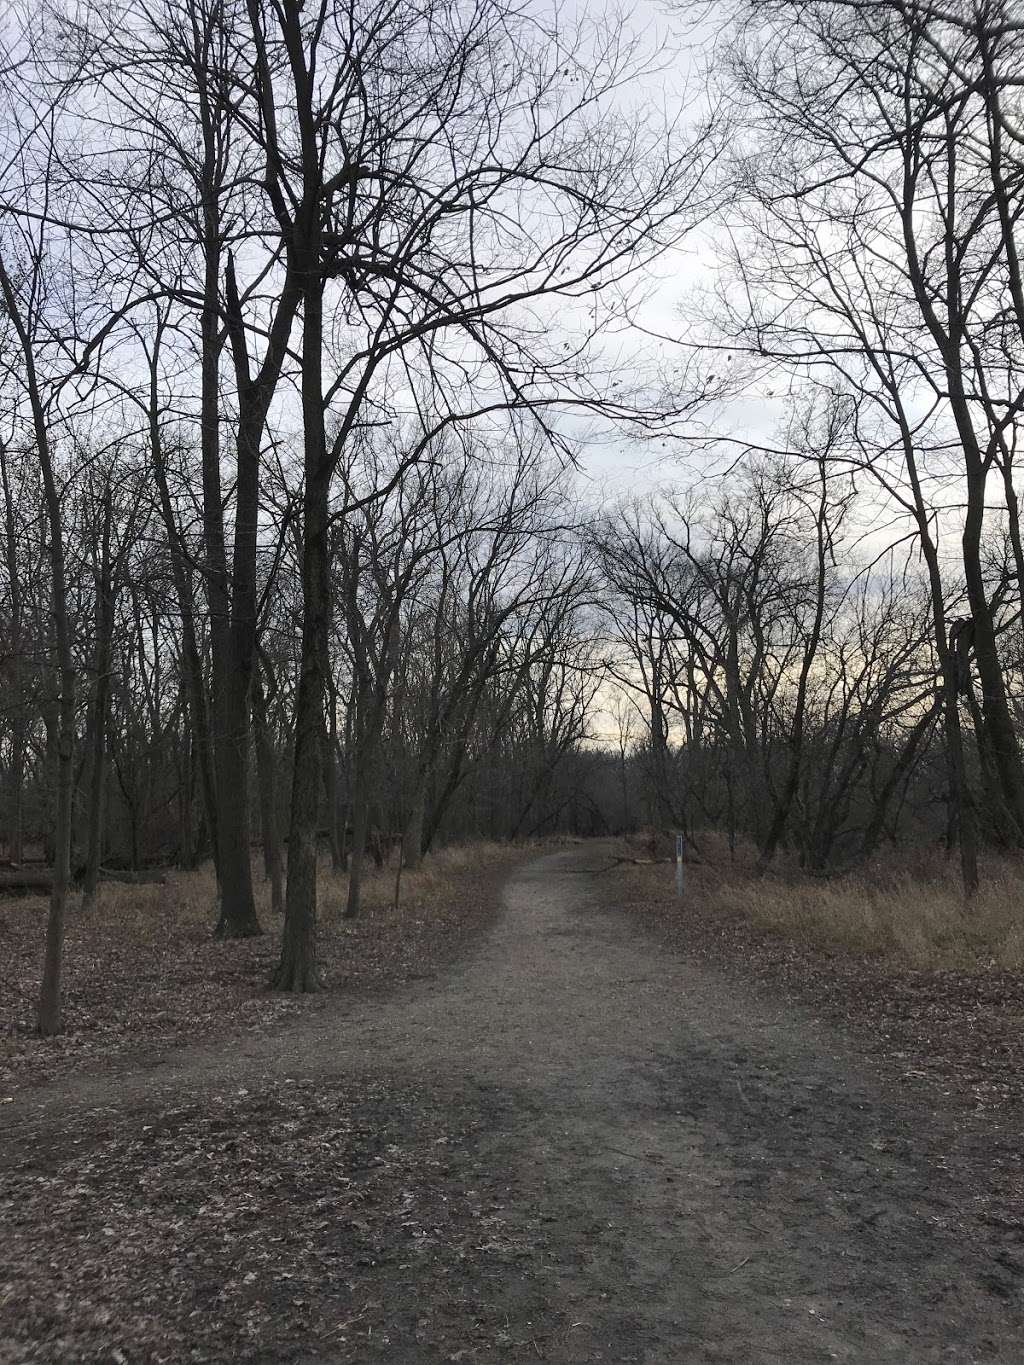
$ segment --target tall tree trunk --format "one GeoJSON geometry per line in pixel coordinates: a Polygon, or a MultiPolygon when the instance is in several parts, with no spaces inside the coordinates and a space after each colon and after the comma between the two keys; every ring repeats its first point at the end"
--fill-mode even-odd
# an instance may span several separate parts
{"type": "MultiPolygon", "coordinates": [[[[41,698],[39,703],[44,726],[45,790],[45,813],[42,834],[42,849],[44,861],[52,866],[56,860],[55,832],[57,815],[57,790],[55,778],[58,768],[60,722],[59,697],[55,692],[41,698]]],[[[47,683],[52,670],[47,669],[47,683]]]]}
{"type": "Polygon", "coordinates": [[[179,821],[179,842],[178,865],[182,870],[191,871],[196,867],[197,841],[194,816],[195,776],[195,750],[188,718],[188,704],[186,698],[181,706],[185,716],[184,729],[180,750],[179,821]]]}
{"type": "Polygon", "coordinates": [[[279,991],[312,992],[321,987],[317,967],[317,885],[318,817],[322,777],[321,764],[324,728],[324,658],[330,606],[328,571],[328,523],[330,470],[326,457],[323,418],[322,369],[322,290],[319,261],[319,220],[315,208],[295,245],[297,262],[304,284],[301,388],[304,450],[302,589],[302,632],[299,676],[295,710],[295,731],[284,924],[280,960],[272,982],[279,991]]]}
{"type": "Polygon", "coordinates": [[[273,984],[279,990],[306,992],[318,990],[316,929],[317,917],[317,863],[323,717],[323,681],[320,670],[319,613],[316,605],[324,578],[323,549],[327,518],[326,480],[319,488],[317,478],[307,481],[305,500],[306,537],[303,571],[304,603],[299,682],[295,710],[295,733],[284,928],[280,959],[273,984]]]}
{"type": "Polygon", "coordinates": [[[12,678],[16,678],[15,693],[15,713],[12,723],[12,759],[10,777],[10,802],[8,836],[8,855],[13,862],[20,863],[24,857],[24,780],[27,740],[24,706],[21,696],[21,666],[19,660],[12,672],[12,678]]]}
{"type": "MultiPolygon", "coordinates": [[[[208,576],[216,596],[211,601],[211,635],[216,718],[215,739],[221,884],[221,911],[217,932],[224,937],[243,937],[261,933],[254,902],[248,816],[250,725],[250,693],[257,646],[257,544],[259,521],[261,447],[267,416],[288,352],[288,343],[299,302],[307,302],[313,287],[319,293],[318,253],[295,248],[289,256],[286,277],[269,332],[263,363],[255,377],[250,372],[247,337],[232,257],[228,256],[225,283],[226,330],[232,346],[239,405],[236,438],[235,516],[228,606],[226,577],[208,576]]],[[[217,521],[220,508],[219,465],[216,480],[204,453],[204,505],[208,544],[213,549],[215,566],[223,541],[223,523],[217,521]]],[[[258,5],[250,0],[249,9],[255,33],[259,28],[258,5]]],[[[303,395],[309,380],[303,370],[303,395]]],[[[319,363],[314,378],[320,388],[319,363]]]]}
{"type": "Polygon", "coordinates": [[[427,772],[422,772],[417,775],[416,783],[403,836],[403,866],[411,871],[419,867],[422,859],[428,776],[427,772]]]}
{"type": "Polygon", "coordinates": [[[216,784],[213,746],[199,638],[195,598],[189,564],[176,520],[168,483],[159,418],[160,407],[158,361],[163,322],[158,320],[150,363],[150,391],[149,408],[150,446],[160,511],[168,543],[170,564],[180,618],[182,664],[189,714],[190,727],[199,774],[206,828],[219,885],[219,861],[216,784]]]}
{"type": "Polygon", "coordinates": [[[274,915],[283,914],[284,907],[282,854],[277,819],[277,762],[269,730],[261,670],[257,667],[253,680],[253,705],[252,710],[260,804],[265,876],[270,883],[272,908],[274,915]]]}
{"type": "Polygon", "coordinates": [[[339,871],[348,872],[351,847],[351,804],[353,765],[353,705],[346,705],[344,733],[344,800],[340,802],[338,820],[340,859],[339,871]]]}
{"type": "Polygon", "coordinates": [[[221,907],[216,933],[219,938],[254,937],[262,932],[256,912],[252,877],[249,796],[249,675],[239,669],[232,672],[221,688],[223,700],[220,707],[221,729],[216,738],[218,813],[217,823],[219,847],[221,907]]]}
{"type": "Polygon", "coordinates": [[[343,850],[343,832],[340,826],[340,811],[338,791],[337,693],[330,674],[327,641],[323,643],[323,671],[327,684],[327,710],[326,723],[322,731],[323,754],[322,759],[325,793],[327,826],[333,871],[341,871],[344,865],[343,850]]]}
{"type": "Polygon", "coordinates": [[[349,861],[348,895],[344,913],[345,919],[353,919],[358,916],[361,906],[362,881],[368,832],[371,793],[366,761],[368,755],[365,741],[358,744],[352,790],[351,806],[352,844],[349,861]]]}
{"type": "MultiPolygon", "coordinates": [[[[62,982],[65,915],[70,872],[71,834],[74,776],[74,674],[68,647],[64,664],[61,668],[61,688],[54,828],[54,869],[47,925],[44,967],[39,999],[38,1026],[40,1033],[48,1036],[58,1033],[62,1026],[62,982]]],[[[58,630],[58,652],[63,653],[59,637],[67,631],[66,610],[57,607],[55,599],[55,616],[64,615],[64,631],[58,630]]],[[[64,597],[63,591],[53,595],[64,597]]]]}
{"type": "Polygon", "coordinates": [[[805,644],[799,675],[789,750],[789,763],[760,852],[757,867],[757,876],[764,875],[774,856],[787,827],[791,810],[799,788],[804,740],[808,684],[820,642],[826,601],[828,556],[832,548],[832,534],[829,527],[828,482],[823,456],[819,463],[819,494],[816,516],[815,572],[815,607],[811,630],[805,644]]]}
{"type": "MultiPolygon", "coordinates": [[[[250,701],[257,642],[257,598],[256,567],[261,443],[270,399],[283,358],[293,313],[279,308],[269,349],[281,360],[263,380],[250,380],[243,319],[233,265],[229,257],[225,285],[228,330],[233,342],[240,404],[236,441],[235,523],[231,567],[231,595],[228,603],[227,579],[214,572],[209,575],[215,725],[214,734],[218,810],[221,910],[216,932],[221,937],[247,937],[261,933],[254,900],[249,822],[250,701]]],[[[212,551],[215,569],[223,552],[223,525],[220,517],[219,466],[215,480],[204,451],[204,503],[206,510],[208,557],[212,551]],[[216,490],[217,507],[207,505],[216,490]]]]}
{"type": "Polygon", "coordinates": [[[110,549],[112,513],[112,493],[108,482],[103,493],[100,556],[96,582],[95,626],[96,640],[94,664],[95,682],[87,724],[87,743],[89,747],[89,770],[86,851],[86,860],[83,883],[83,910],[91,910],[95,904],[102,850],[108,717],[110,693],[111,649],[115,608],[110,549]]]}
{"type": "MultiPolygon", "coordinates": [[[[897,385],[892,392],[894,408],[898,415],[905,463],[912,491],[914,511],[922,553],[927,568],[933,633],[942,687],[946,766],[949,795],[949,832],[956,831],[960,854],[961,875],[965,899],[970,901],[978,890],[978,832],[975,805],[966,772],[962,729],[959,716],[957,662],[949,646],[940,560],[931,529],[932,508],[924,495],[918,471],[913,424],[904,410],[902,397],[897,385]]],[[[924,312],[930,307],[926,300],[922,305],[924,312]]]]}
{"type": "Polygon", "coordinates": [[[968,474],[968,505],[963,534],[963,549],[965,578],[974,626],[974,651],[982,697],[981,704],[985,735],[993,761],[989,770],[992,775],[989,803],[995,816],[1003,825],[1001,836],[1011,847],[1024,845],[1024,778],[1017,739],[1009,709],[1002,666],[999,656],[991,607],[985,587],[981,559],[981,542],[984,505],[984,479],[978,474],[968,474]]]}
{"type": "Polygon", "coordinates": [[[9,674],[13,704],[11,723],[11,739],[12,753],[9,784],[9,802],[7,840],[8,855],[12,862],[19,863],[23,860],[23,806],[25,761],[27,745],[27,719],[23,692],[22,626],[22,599],[17,548],[17,521],[8,468],[6,447],[0,444],[0,475],[5,503],[5,550],[10,608],[10,644],[11,654],[9,674]]]}
{"type": "Polygon", "coordinates": [[[70,870],[74,775],[75,702],[75,676],[68,608],[61,502],[51,450],[45,410],[37,378],[34,351],[5,262],[0,257],[0,291],[21,346],[35,438],[44,487],[44,502],[47,515],[54,633],[59,684],[57,706],[56,751],[53,834],[54,868],[47,926],[44,965],[38,1006],[38,1028],[43,1035],[55,1035],[62,1027],[62,978],[65,913],[70,870]]]}
{"type": "MultiPolygon", "coordinates": [[[[967,330],[955,232],[950,221],[945,238],[945,277],[941,305],[945,316],[939,316],[940,296],[933,291],[918,253],[911,198],[908,194],[902,216],[909,278],[921,313],[935,342],[945,370],[948,402],[963,452],[967,492],[967,504],[961,543],[966,586],[974,627],[974,649],[982,695],[982,708],[1000,793],[990,791],[990,804],[996,809],[1003,805],[1010,820],[1004,836],[1009,844],[1024,845],[1024,770],[1009,709],[991,609],[985,586],[981,552],[985,509],[986,482],[990,458],[983,450],[974,425],[974,413],[965,376],[962,348],[967,330]]],[[[946,150],[953,185],[959,149],[951,129],[946,150]]],[[[953,708],[947,704],[947,725],[953,725],[953,708]]],[[[920,508],[920,493],[915,487],[915,501],[920,508]]],[[[911,156],[909,139],[904,155],[911,156]]],[[[951,764],[958,762],[951,753],[951,764]]]]}
{"type": "Polygon", "coordinates": [[[972,793],[967,779],[955,676],[951,668],[946,668],[944,679],[944,713],[951,822],[956,828],[960,853],[961,874],[965,898],[970,901],[977,892],[979,884],[977,814],[972,793]]]}
{"type": "MultiPolygon", "coordinates": [[[[212,664],[211,769],[209,826],[214,839],[219,905],[215,934],[221,937],[246,937],[260,932],[252,894],[248,822],[248,714],[249,674],[235,672],[231,644],[232,619],[221,476],[220,422],[220,364],[223,345],[220,288],[222,258],[221,197],[223,190],[218,146],[222,112],[213,105],[209,85],[201,79],[198,86],[200,120],[203,134],[201,244],[203,256],[203,291],[200,315],[200,439],[204,562],[203,577],[209,613],[212,664]]],[[[256,519],[250,489],[256,476],[242,466],[244,413],[239,417],[236,524],[244,515],[256,519]]],[[[236,321],[233,271],[228,273],[230,325],[236,321]]]]}
{"type": "MultiPolygon", "coordinates": [[[[206,140],[203,231],[204,287],[201,315],[200,423],[206,592],[209,605],[213,671],[213,733],[220,912],[215,932],[218,937],[247,937],[261,933],[253,895],[248,798],[250,732],[249,701],[256,636],[256,540],[258,516],[259,458],[265,411],[236,354],[240,407],[236,440],[235,535],[229,579],[221,481],[220,422],[220,361],[222,341],[219,295],[221,239],[213,114],[204,103],[202,113],[206,140]]],[[[244,350],[244,328],[230,257],[226,285],[229,331],[244,350]]]]}

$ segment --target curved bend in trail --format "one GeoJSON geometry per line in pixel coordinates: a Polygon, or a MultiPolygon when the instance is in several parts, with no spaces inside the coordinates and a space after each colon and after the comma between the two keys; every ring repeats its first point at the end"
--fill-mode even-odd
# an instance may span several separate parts
{"type": "MultiPolygon", "coordinates": [[[[502,915],[459,967],[384,999],[326,1011],[311,1026],[247,1043],[236,1064],[269,1082],[284,1075],[384,1075],[396,1090],[412,1086],[443,1124],[474,1116],[438,1199],[485,1194],[501,1219],[481,1222],[474,1255],[444,1268],[442,1247],[415,1265],[408,1258],[373,1285],[392,1331],[355,1337],[336,1355],[268,1357],[336,1365],[349,1361],[481,1365],[497,1362],[794,1365],[838,1361],[869,1365],[928,1365],[932,1362],[1024,1362],[1024,1316],[1018,1280],[993,1280],[995,1247],[965,1233],[956,1180],[956,1135],[923,1096],[895,1091],[861,1064],[838,1036],[784,1005],[750,995],[706,966],[663,952],[614,907],[608,847],[597,843],[539,859],[511,877],[502,915]]],[[[217,1081],[226,1061],[213,1057],[161,1069],[161,1096],[217,1081]]]]}

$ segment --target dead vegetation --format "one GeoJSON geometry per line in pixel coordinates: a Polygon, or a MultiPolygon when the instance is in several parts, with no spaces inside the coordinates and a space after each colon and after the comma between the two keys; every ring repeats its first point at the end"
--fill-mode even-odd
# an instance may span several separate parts
{"type": "Polygon", "coordinates": [[[855,873],[825,880],[807,875],[781,861],[768,876],[757,877],[754,850],[739,846],[732,855],[725,840],[710,834],[699,839],[696,859],[685,866],[683,899],[677,898],[673,868],[663,865],[621,867],[617,873],[622,905],[671,946],[698,956],[853,1033],[903,1078],[929,1079],[981,1112],[1008,1111],[1024,1101],[1024,871],[1008,859],[988,858],[977,903],[966,909],[959,887],[957,869],[938,848],[876,861],[855,873]]]}
{"type": "MultiPolygon", "coordinates": [[[[494,1277],[506,1268],[490,1249],[504,1229],[501,1207],[481,1186],[466,1146],[481,1116],[462,1113],[456,1122],[421,1089],[371,1074],[314,1081],[306,1077],[182,1096],[181,1103],[142,1114],[113,1132],[65,1138],[63,1151],[49,1142],[25,1145],[0,1179],[0,1360],[4,1365],[163,1362],[285,1361],[311,1357],[349,1359],[357,1341],[390,1359],[390,1336],[409,1341],[452,1332],[443,1305],[465,1291],[468,1264],[494,1277]],[[439,1306],[418,1301],[417,1285],[436,1284],[439,1306]]],[[[486,1285],[479,1293],[488,1337],[501,1328],[486,1285]]]]}
{"type": "Polygon", "coordinates": [[[415,871],[402,873],[399,909],[394,909],[395,867],[387,867],[365,878],[363,913],[356,920],[341,919],[348,879],[325,868],[321,874],[320,966],[327,992],[322,996],[280,995],[266,988],[279,951],[280,920],[271,915],[268,888],[261,887],[260,916],[267,932],[260,938],[222,941],[213,939],[215,887],[211,871],[171,874],[165,885],[103,885],[95,911],[85,915],[76,902],[68,922],[65,1032],[49,1040],[34,1034],[36,996],[47,906],[42,898],[7,901],[0,905],[0,959],[4,963],[0,1013],[0,1099],[16,1086],[46,1082],[70,1064],[77,1068],[138,1048],[171,1048],[208,1036],[261,1030],[321,1006],[330,993],[386,986],[420,977],[451,957],[464,936],[495,912],[497,883],[523,852],[513,846],[478,843],[440,850],[415,871]]]}
{"type": "MultiPolygon", "coordinates": [[[[918,970],[1024,970],[1024,864],[990,854],[985,863],[982,886],[972,905],[965,905],[957,864],[940,847],[893,852],[844,875],[824,877],[804,873],[796,864],[781,858],[766,876],[756,875],[756,849],[742,842],[731,852],[723,835],[701,834],[695,850],[688,853],[685,875],[690,895],[699,895],[701,907],[708,915],[744,919],[772,934],[807,944],[822,952],[859,955],[918,970]]],[[[674,892],[673,874],[662,865],[670,861],[668,836],[661,836],[655,849],[647,835],[629,846],[639,866],[650,858],[655,865],[641,874],[653,890],[674,892]]]]}

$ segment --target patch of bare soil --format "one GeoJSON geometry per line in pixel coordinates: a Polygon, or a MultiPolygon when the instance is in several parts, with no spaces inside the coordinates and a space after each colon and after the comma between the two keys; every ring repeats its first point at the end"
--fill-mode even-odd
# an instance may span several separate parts
{"type": "Polygon", "coordinates": [[[314,1014],[231,1047],[181,1050],[158,1066],[24,1090],[1,1113],[0,1362],[253,1362],[568,1365],[823,1365],[973,1365],[1024,1360],[1024,1240],[1017,1225],[994,1222],[985,1173],[991,1152],[986,1125],[914,1077],[895,1085],[822,1017],[691,952],[667,951],[646,912],[622,913],[630,873],[614,869],[607,844],[542,857],[510,878],[503,913],[444,971],[386,994],[335,999],[314,1014]]]}

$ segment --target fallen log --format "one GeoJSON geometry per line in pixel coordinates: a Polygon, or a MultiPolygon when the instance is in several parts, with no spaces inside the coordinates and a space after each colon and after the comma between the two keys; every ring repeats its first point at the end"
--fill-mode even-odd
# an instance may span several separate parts
{"type": "MultiPolygon", "coordinates": [[[[45,895],[51,891],[53,882],[52,868],[10,867],[0,868],[0,895],[45,895]]],[[[134,885],[166,885],[166,877],[162,871],[127,871],[100,868],[98,876],[101,882],[134,885]]],[[[73,889],[81,883],[83,873],[78,871],[70,883],[73,889]]]]}
{"type": "Polygon", "coordinates": [[[135,885],[166,885],[166,875],[161,871],[152,869],[140,871],[126,871],[100,868],[99,873],[99,880],[105,882],[114,882],[135,885]]]}
{"type": "Polygon", "coordinates": [[[52,871],[45,869],[26,868],[16,869],[0,869],[0,894],[46,894],[52,889],[52,871]]]}
{"type": "MultiPolygon", "coordinates": [[[[638,866],[645,867],[650,866],[675,865],[675,858],[644,858],[620,855],[610,855],[610,861],[599,868],[567,869],[571,872],[580,875],[593,875],[610,871],[621,866],[638,866]]],[[[688,866],[703,866],[702,860],[689,853],[682,861],[688,866]]]]}

